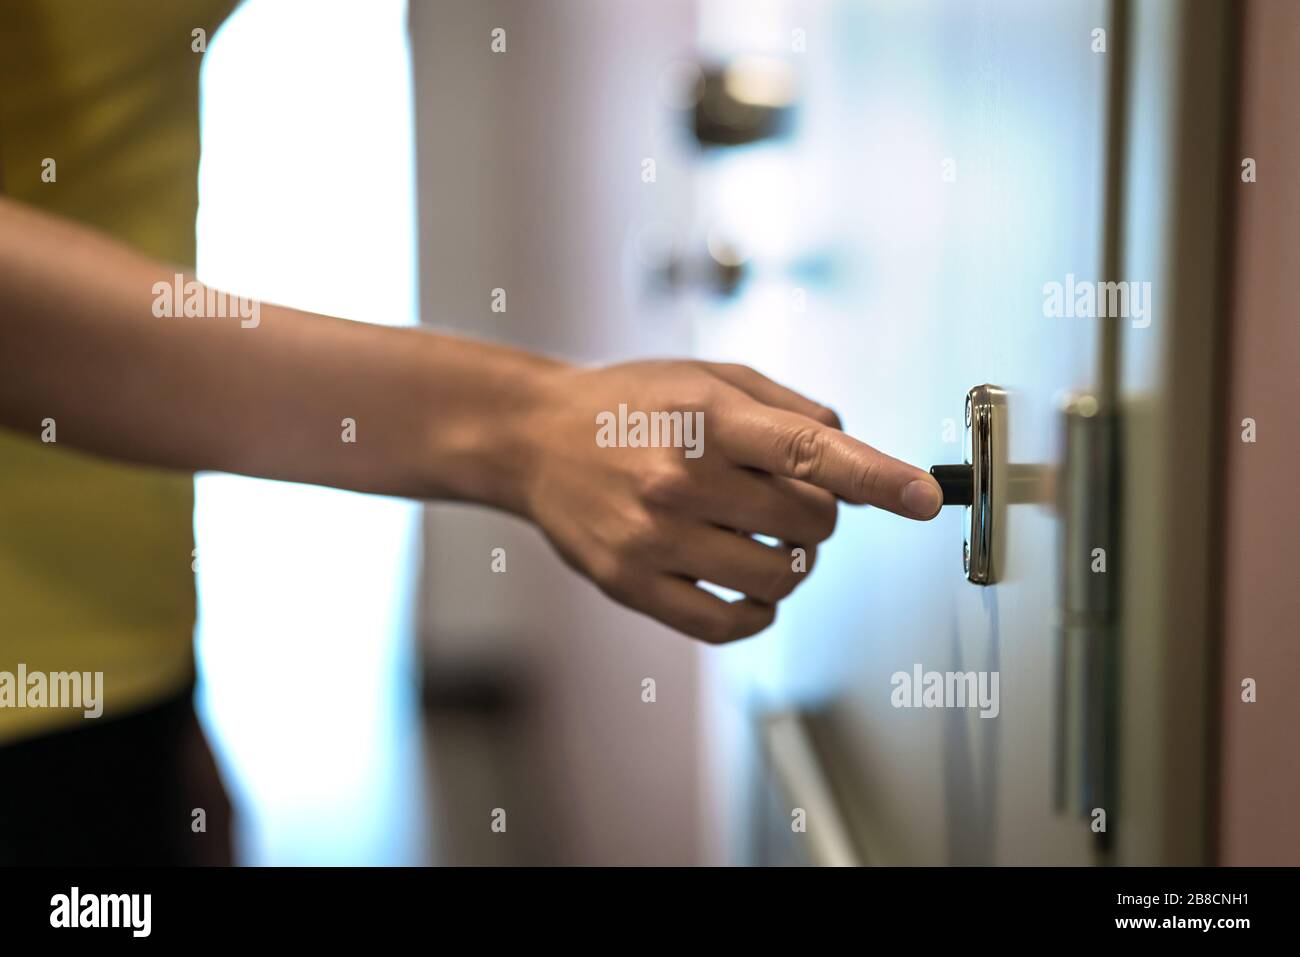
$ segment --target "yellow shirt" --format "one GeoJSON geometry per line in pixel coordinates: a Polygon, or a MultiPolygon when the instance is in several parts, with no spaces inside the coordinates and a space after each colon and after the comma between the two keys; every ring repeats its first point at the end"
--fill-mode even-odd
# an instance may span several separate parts
{"type": "MultiPolygon", "coordinates": [[[[0,169],[5,193],[14,199],[91,225],[167,262],[193,264],[199,150],[198,79],[202,53],[194,51],[196,28],[208,40],[237,0],[1,0],[0,5],[0,169]]],[[[22,430],[0,430],[0,671],[16,675],[20,662],[30,672],[103,672],[103,720],[148,706],[183,688],[193,675],[194,584],[191,564],[193,484],[189,475],[123,466],[41,442],[41,422],[22,430]]],[[[83,721],[82,711],[0,707],[0,744],[83,721]]],[[[75,422],[57,422],[57,431],[75,431],[75,422]]]]}

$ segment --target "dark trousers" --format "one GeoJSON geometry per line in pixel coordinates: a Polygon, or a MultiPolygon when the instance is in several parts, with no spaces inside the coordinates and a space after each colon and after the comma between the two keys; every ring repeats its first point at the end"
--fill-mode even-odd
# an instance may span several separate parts
{"type": "Polygon", "coordinates": [[[0,748],[0,865],[190,865],[231,863],[230,803],[194,711],[191,688],[182,694],[126,717],[81,721],[75,728],[0,748]],[[195,831],[198,809],[204,812],[206,831],[195,831]]]}

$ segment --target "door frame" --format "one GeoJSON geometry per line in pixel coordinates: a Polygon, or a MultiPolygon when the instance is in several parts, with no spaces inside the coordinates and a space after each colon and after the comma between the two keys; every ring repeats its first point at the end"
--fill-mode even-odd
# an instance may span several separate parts
{"type": "Polygon", "coordinates": [[[1118,264],[1116,279],[1152,279],[1158,300],[1149,328],[1117,327],[1102,381],[1112,383],[1122,422],[1120,477],[1123,498],[1120,557],[1118,790],[1111,863],[1193,865],[1209,863],[1213,740],[1210,682],[1219,581],[1214,554],[1220,479],[1214,453],[1223,376],[1218,354],[1227,315],[1229,164],[1235,86],[1238,12],[1227,3],[1165,3],[1154,0],[1113,0],[1112,30],[1123,86],[1114,183],[1119,219],[1106,234],[1115,245],[1104,261],[1118,264]]]}

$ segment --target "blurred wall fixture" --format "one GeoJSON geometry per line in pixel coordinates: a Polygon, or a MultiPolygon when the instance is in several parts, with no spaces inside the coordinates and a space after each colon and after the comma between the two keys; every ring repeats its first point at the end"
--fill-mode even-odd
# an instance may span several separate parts
{"type": "Polygon", "coordinates": [[[703,66],[695,83],[691,112],[692,133],[702,146],[739,146],[784,135],[791,129],[797,90],[797,81],[794,70],[788,63],[772,57],[742,56],[721,67],[703,66]]]}
{"type": "Polygon", "coordinates": [[[721,230],[714,228],[707,236],[704,250],[697,253],[685,252],[675,245],[665,245],[655,249],[643,249],[637,255],[646,268],[649,288],[653,291],[672,295],[695,292],[722,297],[729,297],[736,294],[751,272],[751,263],[741,244],[725,235],[721,230]]]}

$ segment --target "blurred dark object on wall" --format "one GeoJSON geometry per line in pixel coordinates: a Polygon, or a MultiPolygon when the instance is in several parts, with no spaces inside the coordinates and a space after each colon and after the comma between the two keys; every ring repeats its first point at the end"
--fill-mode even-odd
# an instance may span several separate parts
{"type": "Polygon", "coordinates": [[[783,61],[772,57],[745,56],[737,58],[724,66],[710,65],[699,67],[694,76],[684,75],[682,97],[690,106],[691,132],[703,147],[733,147],[784,136],[792,130],[797,90],[797,82],[793,69],[783,61]]]}

